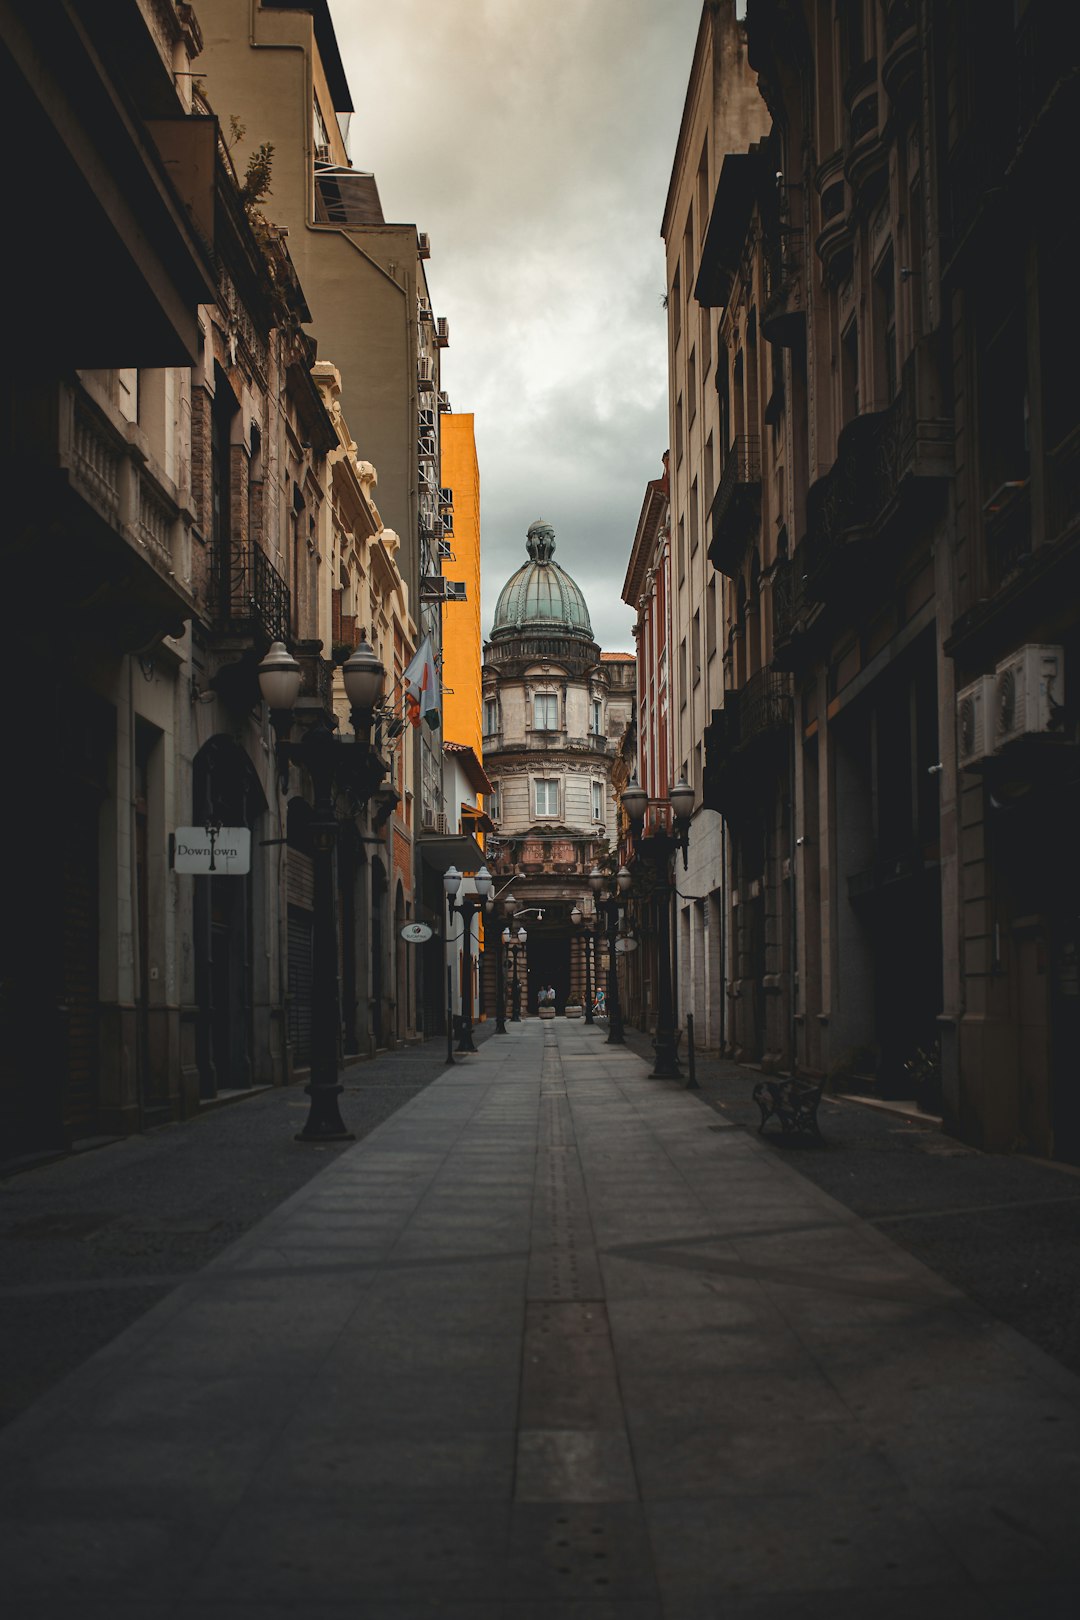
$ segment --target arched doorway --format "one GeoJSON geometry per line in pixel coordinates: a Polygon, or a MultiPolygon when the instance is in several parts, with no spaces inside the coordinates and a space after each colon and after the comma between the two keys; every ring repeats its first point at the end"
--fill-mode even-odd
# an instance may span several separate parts
{"type": "MultiPolygon", "coordinates": [[[[250,1087],[253,1082],[253,892],[251,875],[203,875],[194,878],[193,937],[196,1008],[196,1059],[201,1097],[210,1098],[223,1091],[250,1087]]],[[[254,767],[246,752],[230,737],[217,734],[200,749],[193,762],[193,820],[196,825],[244,826],[251,830],[253,863],[258,845],[255,828],[268,803],[254,767]]]]}

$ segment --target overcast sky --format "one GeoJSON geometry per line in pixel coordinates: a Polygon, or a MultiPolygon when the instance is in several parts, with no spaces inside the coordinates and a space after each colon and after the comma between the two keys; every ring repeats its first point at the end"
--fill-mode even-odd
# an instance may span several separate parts
{"type": "Polygon", "coordinates": [[[455,410],[475,412],[482,501],[483,631],[488,634],[499,588],[525,558],[525,531],[538,516],[555,525],[558,559],[584,590],[596,637],[604,649],[633,651],[632,616],[619,596],[647,480],[659,475],[667,442],[664,265],[660,226],[701,10],[701,0],[348,0],[332,0],[332,10],[355,107],[349,144],[355,166],[374,171],[387,220],[415,222],[433,243],[427,270],[435,313],[450,320],[450,347],[443,352],[443,381],[455,410]]]}

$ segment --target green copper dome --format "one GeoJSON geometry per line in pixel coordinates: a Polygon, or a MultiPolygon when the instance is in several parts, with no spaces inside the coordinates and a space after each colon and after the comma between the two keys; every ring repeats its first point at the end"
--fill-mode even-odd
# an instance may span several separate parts
{"type": "Polygon", "coordinates": [[[554,630],[592,641],[592,630],[589,614],[582,592],[574,581],[553,559],[555,540],[552,526],[538,519],[528,530],[526,546],[530,560],[514,573],[504,586],[497,601],[491,636],[503,635],[524,629],[554,630]]]}

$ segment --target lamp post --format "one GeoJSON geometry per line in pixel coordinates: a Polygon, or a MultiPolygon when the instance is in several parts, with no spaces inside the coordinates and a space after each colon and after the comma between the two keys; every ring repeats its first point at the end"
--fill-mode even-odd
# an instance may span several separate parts
{"type": "Polygon", "coordinates": [[[684,868],[687,863],[689,825],[694,803],[694,790],[682,779],[670,791],[667,802],[675,822],[675,832],[662,825],[644,835],[645,817],[650,801],[644,789],[633,778],[621,796],[621,803],[630,823],[636,865],[639,861],[651,868],[658,957],[658,995],[653,1078],[682,1078],[676,1048],[671,962],[670,912],[673,889],[671,863],[677,851],[682,851],[684,868]]]}
{"type": "Polygon", "coordinates": [[[457,1051],[462,1052],[477,1052],[473,1039],[472,928],[473,918],[483,910],[493,885],[493,879],[485,864],[481,866],[474,879],[475,894],[457,898],[463,876],[453,865],[444,874],[443,883],[450,915],[460,913],[463,925],[463,957],[461,983],[461,1027],[457,1051]]]}
{"type": "Polygon", "coordinates": [[[595,914],[590,928],[588,919],[579,906],[575,905],[571,912],[571,920],[575,928],[579,929],[585,959],[585,1002],[584,1021],[591,1026],[594,1022],[593,1006],[594,994],[596,930],[600,920],[595,914]]]}
{"type": "Polygon", "coordinates": [[[518,959],[519,949],[523,952],[527,939],[527,932],[524,926],[520,926],[515,934],[508,928],[504,930],[503,941],[511,948],[512,964],[511,997],[511,1022],[520,1022],[520,986],[518,976],[518,959]]]}
{"type": "Polygon", "coordinates": [[[296,1141],[313,1142],[352,1140],[339,1110],[338,1054],[340,1015],[334,859],[338,833],[333,797],[336,786],[348,792],[356,803],[366,804],[380,785],[387,768],[371,746],[371,719],[384,691],[385,669],[369,644],[363,638],[341,670],[351,710],[354,737],[334,736],[335,718],[323,710],[297,741],[291,738],[293,710],[300,693],[301,667],[281,641],[273,643],[258,669],[260,692],[271,712],[281,792],[287,793],[291,765],[307,771],[313,787],[313,814],[310,822],[313,876],[313,904],[311,1012],[312,1036],[308,1118],[296,1141]]]}
{"type": "Polygon", "coordinates": [[[618,979],[616,944],[623,902],[622,898],[630,888],[632,880],[628,870],[624,865],[612,880],[597,867],[592,868],[589,879],[594,895],[598,915],[604,922],[608,948],[608,978],[607,993],[609,1028],[606,1044],[625,1044],[623,1021],[618,979]],[[602,898],[605,887],[610,891],[602,898]]]}
{"type": "MultiPolygon", "coordinates": [[[[505,993],[503,951],[509,940],[509,926],[505,926],[502,930],[495,954],[496,990],[496,1014],[495,1033],[507,1034],[505,1020],[505,993]]],[[[489,898],[486,908],[500,921],[504,915],[512,918],[516,901],[512,895],[505,895],[501,899],[489,898]]]]}

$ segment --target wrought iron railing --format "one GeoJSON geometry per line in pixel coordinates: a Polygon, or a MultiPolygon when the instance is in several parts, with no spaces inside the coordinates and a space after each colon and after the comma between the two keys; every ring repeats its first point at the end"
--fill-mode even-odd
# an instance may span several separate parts
{"type": "Polygon", "coordinates": [[[1030,485],[1026,479],[1002,486],[983,507],[984,532],[989,582],[993,589],[998,588],[1024,564],[1032,550],[1030,485]]]}
{"type": "Polygon", "coordinates": [[[216,599],[222,627],[239,634],[249,634],[259,641],[289,640],[291,630],[291,594],[287,583],[257,544],[251,542],[232,550],[227,559],[222,559],[216,570],[216,599]]]}

